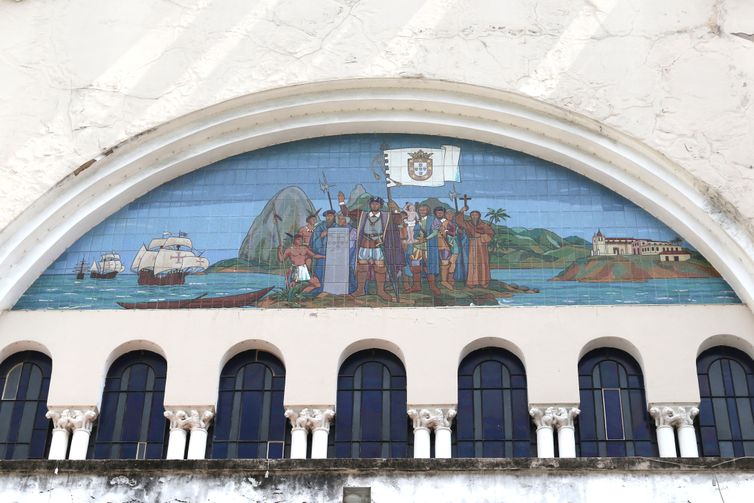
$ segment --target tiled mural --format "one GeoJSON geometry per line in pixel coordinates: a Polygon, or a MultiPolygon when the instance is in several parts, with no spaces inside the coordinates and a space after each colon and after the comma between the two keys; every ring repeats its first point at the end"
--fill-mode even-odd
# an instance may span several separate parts
{"type": "Polygon", "coordinates": [[[267,308],[427,306],[740,303],[728,284],[688,243],[666,226],[624,198],[567,169],[521,153],[484,144],[448,138],[405,135],[352,135],[295,142],[235,156],[171,181],[126,206],[84,235],[51,265],[20,299],[14,309],[157,309],[251,307],[267,308]]]}

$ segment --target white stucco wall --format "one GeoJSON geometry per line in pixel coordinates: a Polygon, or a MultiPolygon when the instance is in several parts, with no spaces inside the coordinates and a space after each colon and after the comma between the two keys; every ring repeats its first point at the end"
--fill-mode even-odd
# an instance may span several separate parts
{"type": "Polygon", "coordinates": [[[402,358],[407,370],[407,400],[409,405],[453,405],[457,403],[457,367],[464,355],[488,345],[509,349],[522,359],[527,373],[528,397],[531,404],[579,404],[578,361],[589,350],[604,346],[622,349],[633,355],[643,368],[648,404],[699,403],[696,358],[702,350],[720,343],[740,348],[754,357],[751,341],[754,330],[754,315],[744,306],[661,306],[502,308],[435,308],[286,310],[110,311],[55,312],[13,311],[0,315],[0,332],[6,341],[0,349],[0,359],[20,349],[41,349],[51,356],[53,364],[48,407],[93,406],[100,402],[105,375],[112,360],[132,349],[149,349],[164,355],[168,364],[165,407],[215,405],[221,368],[230,357],[245,349],[263,349],[279,356],[286,367],[285,406],[335,405],[338,368],[345,358],[357,350],[375,347],[390,350],[402,358]]]}
{"type": "Polygon", "coordinates": [[[0,228],[4,227],[46,191],[81,164],[119,142],[172,119],[231,98],[263,90],[312,81],[370,77],[428,78],[469,83],[530,96],[604,123],[640,140],[681,166],[720,211],[726,212],[747,232],[754,236],[754,168],[754,107],[751,103],[754,51],[754,4],[746,0],[670,0],[652,3],[623,0],[552,0],[507,2],[459,0],[312,0],[304,3],[285,0],[171,1],[134,0],[130,2],[87,0],[65,3],[50,0],[0,1],[0,139],[0,228]]]}

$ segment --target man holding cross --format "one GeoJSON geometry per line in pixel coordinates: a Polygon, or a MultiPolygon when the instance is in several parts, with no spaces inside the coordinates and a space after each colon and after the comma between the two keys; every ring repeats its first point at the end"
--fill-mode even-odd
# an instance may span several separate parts
{"type": "Polygon", "coordinates": [[[469,209],[468,202],[471,198],[466,195],[463,196],[464,206],[459,211],[456,217],[456,224],[463,229],[467,236],[469,241],[468,264],[468,269],[466,281],[466,286],[470,288],[488,287],[490,280],[490,268],[488,246],[494,235],[494,231],[491,226],[481,220],[481,213],[475,210],[470,213],[470,220],[465,220],[464,213],[469,209]]]}

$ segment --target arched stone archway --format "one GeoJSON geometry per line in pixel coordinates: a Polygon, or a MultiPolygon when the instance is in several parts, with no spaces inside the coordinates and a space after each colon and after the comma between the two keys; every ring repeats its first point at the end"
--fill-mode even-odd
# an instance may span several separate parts
{"type": "Polygon", "coordinates": [[[235,154],[300,139],[341,134],[376,132],[431,134],[476,140],[528,153],[579,172],[636,203],[677,231],[709,260],[747,304],[754,299],[754,247],[746,232],[713,205],[681,168],[630,138],[584,117],[518,95],[457,83],[395,79],[326,82],[288,87],[231,100],[180,118],[128,140],[81,167],[45,195],[0,234],[0,309],[8,309],[45,268],[82,234],[127,203],[176,177],[235,154]]]}

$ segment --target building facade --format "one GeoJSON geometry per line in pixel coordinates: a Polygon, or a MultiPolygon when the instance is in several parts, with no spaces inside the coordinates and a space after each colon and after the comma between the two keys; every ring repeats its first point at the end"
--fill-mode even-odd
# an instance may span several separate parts
{"type": "Polygon", "coordinates": [[[636,6],[620,1],[494,4],[454,2],[311,2],[304,7],[273,1],[195,4],[138,2],[127,7],[83,2],[67,6],[27,0],[0,5],[5,91],[0,99],[0,145],[5,154],[0,185],[0,447],[4,459],[0,487],[8,500],[120,498],[141,501],[388,501],[490,501],[531,499],[531,486],[543,487],[552,501],[604,498],[604,488],[621,484],[626,497],[690,500],[702,495],[735,499],[751,488],[751,465],[736,459],[754,454],[754,262],[751,80],[753,73],[752,6],[735,1],[636,6]]]}

